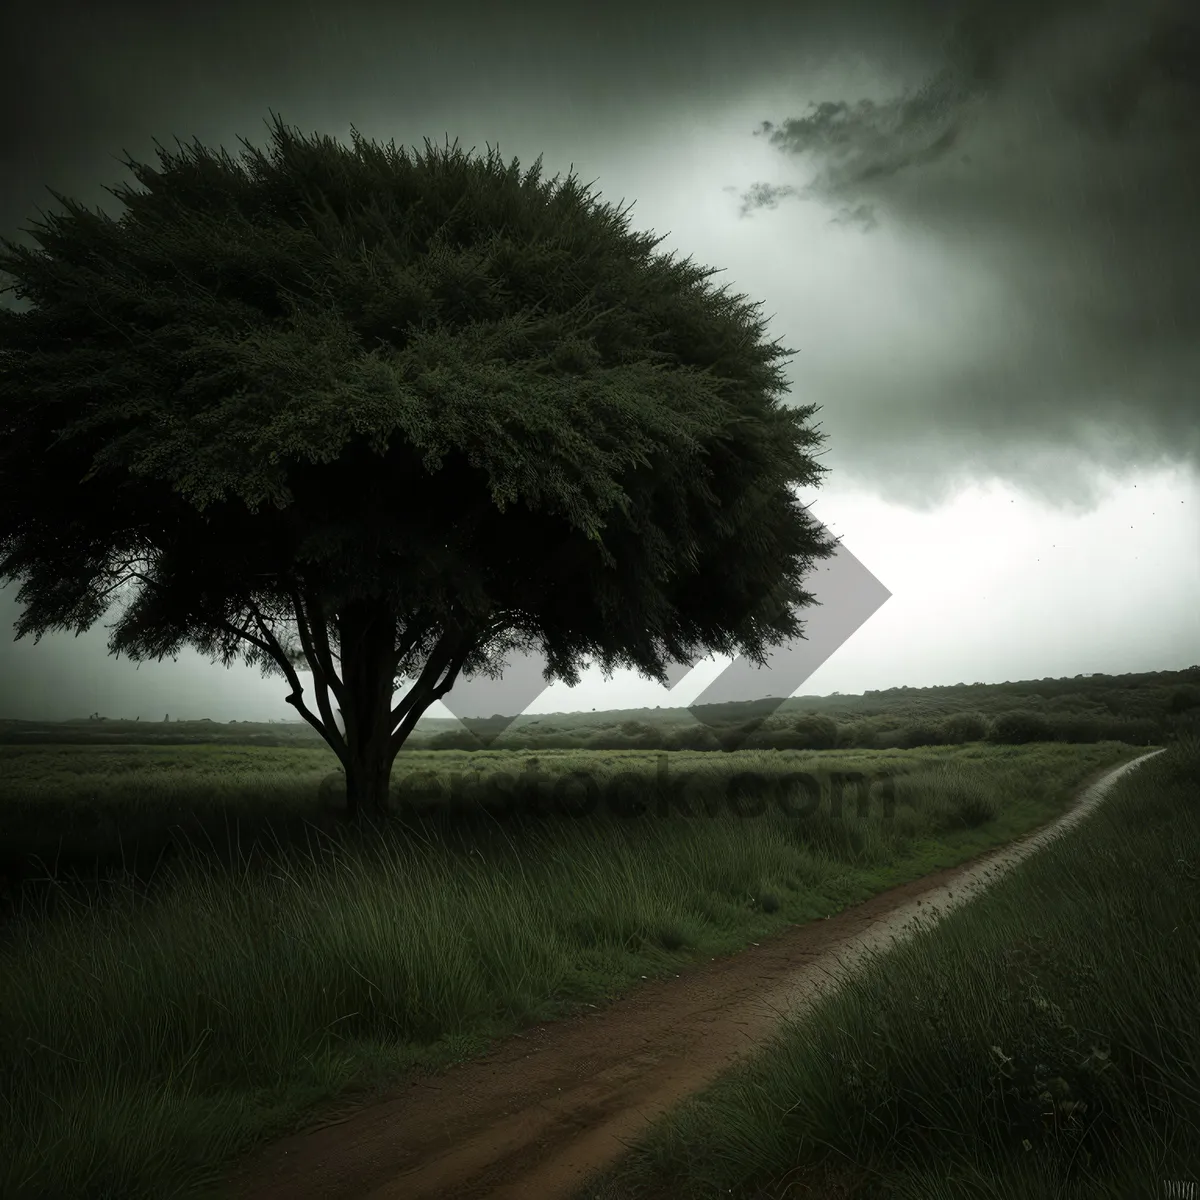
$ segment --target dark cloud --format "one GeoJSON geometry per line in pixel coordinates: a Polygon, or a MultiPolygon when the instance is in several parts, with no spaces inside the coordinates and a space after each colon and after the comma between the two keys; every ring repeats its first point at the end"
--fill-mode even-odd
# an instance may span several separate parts
{"type": "MultiPolygon", "coordinates": [[[[558,0],[443,0],[436,4],[212,0],[204,4],[89,2],[0,6],[0,234],[25,245],[38,209],[58,211],[46,186],[117,216],[122,208],[104,187],[132,183],[121,156],[155,164],[154,138],[172,150],[174,137],[240,152],[239,136],[265,146],[268,109],[300,129],[347,139],[352,123],[367,136],[409,147],[456,138],[483,153],[485,140],[526,165],[544,153],[547,178],[573,165],[606,202],[638,200],[633,224],[665,232],[699,212],[681,250],[729,272],[717,282],[766,300],[772,335],[800,351],[789,367],[796,401],[821,403],[833,487],[851,477],[889,500],[934,505],[961,482],[999,476],[1066,506],[1097,499],[1097,468],[1200,461],[1200,200],[1198,16],[1184,1],[968,0],[668,0],[565,4],[558,0]],[[688,244],[695,233],[731,249],[728,257],[688,244]]],[[[280,715],[294,715],[253,671],[222,673],[195,654],[135,670],[106,656],[101,626],[80,638],[50,634],[39,647],[0,636],[0,714],[74,716],[96,709],[156,715],[182,707],[180,676],[194,714],[259,716],[258,695],[280,715]]],[[[18,616],[14,584],[0,591],[0,633],[18,616]]],[[[1102,622],[1090,627],[1102,669],[1115,639],[1102,622]]],[[[1002,651],[978,678],[1018,669],[1002,651]]],[[[945,628],[938,627],[923,661],[943,652],[945,628]]],[[[996,630],[980,620],[980,644],[992,645],[996,630]]],[[[874,687],[906,681],[884,673],[874,687]]]]}
{"type": "Polygon", "coordinates": [[[805,184],[756,184],[742,193],[742,216],[795,199],[827,205],[837,223],[931,238],[996,282],[1002,293],[970,363],[919,372],[897,382],[869,361],[827,386],[832,426],[842,431],[841,454],[849,467],[876,478],[887,473],[933,500],[944,495],[955,474],[1002,472],[1054,497],[1087,498],[1086,478],[1096,464],[1117,468],[1200,461],[1200,11],[1150,2],[1142,5],[1007,6],[975,10],[956,25],[921,86],[885,100],[814,101],[803,115],[760,126],[756,133],[811,174],[805,184]],[[895,461],[898,443],[909,449],[908,465],[895,461]],[[1045,465],[1056,453],[1061,462],[1050,474],[1045,465]]]}
{"type": "MultiPolygon", "coordinates": [[[[1181,0],[1099,4],[1070,0],[766,3],[735,13],[714,2],[614,3],[576,10],[544,0],[509,7],[458,0],[408,13],[395,5],[223,3],[193,8],[114,1],[64,14],[52,6],[11,7],[7,43],[24,47],[1,80],[0,229],[8,237],[50,202],[46,184],[115,213],[120,206],[102,189],[122,179],[121,152],[153,162],[152,139],[196,138],[240,152],[239,135],[263,144],[269,106],[303,130],[346,135],[350,125],[405,145],[481,127],[511,155],[517,130],[523,162],[544,151],[550,175],[574,162],[607,201],[616,199],[612,168],[647,144],[662,147],[664,179],[674,167],[671,141],[771,84],[800,98],[794,115],[760,112],[744,136],[777,152],[782,178],[732,180],[717,147],[696,188],[731,192],[730,220],[775,209],[776,257],[797,259],[793,296],[771,297],[780,337],[803,352],[791,365],[796,400],[822,403],[830,465],[897,499],[931,504],[966,478],[998,473],[1060,501],[1089,502],[1096,467],[1142,467],[1163,460],[1200,462],[1197,380],[1200,376],[1200,103],[1200,18],[1181,0]],[[897,298],[929,350],[917,358],[881,325],[828,330],[819,298],[799,301],[813,249],[801,224],[789,238],[787,221],[798,205],[823,214],[831,245],[856,236],[940,263],[940,298],[927,291],[897,298]]],[[[869,300],[881,281],[867,273],[853,285],[869,300]]]]}

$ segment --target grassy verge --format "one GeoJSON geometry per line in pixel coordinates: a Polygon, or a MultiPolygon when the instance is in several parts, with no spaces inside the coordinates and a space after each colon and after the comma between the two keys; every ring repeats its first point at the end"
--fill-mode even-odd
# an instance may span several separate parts
{"type": "MultiPolygon", "coordinates": [[[[183,855],[151,898],[130,891],[98,908],[66,906],[52,916],[20,922],[0,949],[0,1191],[5,1197],[172,1197],[218,1181],[224,1163],[262,1139],[288,1130],[326,1101],[479,1052],[494,1036],[608,997],[640,977],[676,970],[686,962],[740,948],[793,922],[827,915],[886,887],[964,860],[1054,818],[1095,772],[1143,751],[1110,743],[1089,746],[969,747],[896,752],[672,754],[671,773],[693,772],[692,807],[731,796],[752,802],[791,771],[861,770],[896,774],[894,816],[877,803],[833,811],[830,795],[800,820],[769,804],[752,820],[716,803],[711,816],[622,818],[605,806],[586,818],[538,817],[522,810],[506,819],[467,802],[456,813],[431,798],[384,829],[280,847],[274,859],[256,864],[183,855]]],[[[664,784],[658,754],[542,754],[541,769],[551,778],[582,770],[601,785],[628,771],[626,795],[653,805],[664,784]]],[[[435,771],[520,769],[520,755],[426,755],[435,771]]],[[[132,792],[145,812],[153,807],[136,774],[106,793],[117,810],[132,792]]],[[[98,818],[105,798],[85,780],[77,807],[98,818]]],[[[296,794],[297,810],[315,798],[296,794]]]]}
{"type": "Polygon", "coordinates": [[[1162,1181],[1200,1181],[1200,941],[1200,744],[1178,744],[1123,779],[1093,815],[934,928],[881,956],[799,1022],[786,1024],[770,1047],[661,1120],[625,1160],[580,1193],[592,1200],[673,1196],[771,1199],[794,1196],[887,1197],[908,1200],[1061,1200],[1163,1196],[1162,1181]]]}

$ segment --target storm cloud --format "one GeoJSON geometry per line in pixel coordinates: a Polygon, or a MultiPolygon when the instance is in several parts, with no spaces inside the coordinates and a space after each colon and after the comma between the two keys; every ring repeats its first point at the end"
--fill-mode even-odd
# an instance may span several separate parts
{"type": "Polygon", "coordinates": [[[841,363],[822,380],[822,398],[842,419],[855,467],[878,479],[907,457],[910,474],[943,479],[959,455],[961,474],[1000,475],[1061,499],[1089,500],[1091,471],[1098,462],[1117,470],[1200,459],[1200,12],[1169,5],[1021,5],[976,9],[953,26],[938,62],[919,86],[888,98],[812,102],[802,115],[762,123],[755,132],[810,177],[802,184],[754,184],[741,194],[742,217],[795,200],[827,206],[835,223],[927,240],[994,286],[985,319],[919,367],[898,375],[876,357],[841,363]]]}
{"type": "MultiPolygon", "coordinates": [[[[444,0],[437,4],[220,0],[196,6],[110,0],[100,3],[6,5],[0,12],[0,235],[30,247],[39,213],[61,210],[47,187],[118,218],[124,209],[107,188],[136,185],[121,159],[157,165],[154,143],[266,148],[271,111],[305,135],[363,136],[420,151],[425,140],[542,164],[544,179],[574,171],[600,202],[628,208],[631,227],[665,236],[660,249],[722,270],[711,282],[762,303],[767,337],[789,348],[790,403],[819,405],[828,475],[813,508],[893,596],[804,688],[840,689],[1183,667],[1200,656],[1197,482],[1200,477],[1200,7],[1184,0],[1112,3],[1010,0],[658,0],[569,5],[556,0],[444,0]]],[[[101,624],[84,634],[0,642],[0,714],[54,719],[91,713],[292,719],[278,683],[245,668],[223,672],[195,653],[138,668],[107,656],[101,624]]],[[[641,682],[591,679],[574,692],[558,688],[538,711],[680,702],[641,682]]],[[[9,629],[19,613],[13,583],[0,591],[0,628],[9,629]]]]}

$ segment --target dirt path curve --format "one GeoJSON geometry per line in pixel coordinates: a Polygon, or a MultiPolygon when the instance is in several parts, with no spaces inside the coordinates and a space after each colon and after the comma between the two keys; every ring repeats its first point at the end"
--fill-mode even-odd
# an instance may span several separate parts
{"type": "Polygon", "coordinates": [[[258,1200],[567,1200],[594,1170],[612,1163],[648,1122],[710,1081],[774,1030],[782,1013],[809,1005],[869,948],[905,937],[922,923],[970,898],[990,881],[1086,815],[1119,777],[1160,750],[1100,774],[1072,808],[1050,825],[979,859],[891,889],[829,918],[790,928],[766,943],[682,972],[677,978],[649,982],[601,1010],[532,1028],[503,1040],[484,1057],[409,1084],[337,1121],[285,1138],[254,1154],[229,1181],[230,1196],[258,1200]]]}

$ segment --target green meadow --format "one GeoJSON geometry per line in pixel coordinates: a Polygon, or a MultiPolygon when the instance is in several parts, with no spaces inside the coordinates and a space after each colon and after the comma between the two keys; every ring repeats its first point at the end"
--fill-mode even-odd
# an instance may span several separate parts
{"type": "Polygon", "coordinates": [[[897,1200],[1090,1200],[1193,1195],[1200,1184],[1200,775],[1200,741],[1180,742],[1119,780],[1106,800],[1074,829],[1030,857],[975,900],[870,964],[798,1021],[786,1022],[769,1046],[658,1122],[625,1160],[581,1194],[581,1200],[639,1200],[674,1195],[692,1198],[887,1197],[897,1200]]]}
{"type": "MultiPolygon", "coordinates": [[[[896,884],[971,858],[1056,818],[1096,774],[1145,752],[1144,747],[1104,742],[824,751],[404,751],[396,765],[391,816],[380,826],[342,824],[330,752],[293,746],[0,745],[0,813],[8,845],[23,847],[21,894],[0,930],[0,1195],[7,1197],[172,1197],[211,1191],[241,1152],[312,1119],[326,1106],[477,1054],[495,1037],[605,1001],[643,976],[658,976],[834,912],[896,884]],[[842,795],[835,776],[856,770],[878,782],[842,795]],[[91,872],[63,868],[88,859],[91,872]],[[589,786],[601,799],[587,812],[589,786]]],[[[1011,1057],[1016,1046],[1002,1022],[989,1034],[1011,1057]]],[[[834,1104],[834,1077],[823,1067],[824,1104],[834,1104]]],[[[739,1146],[751,1127],[731,1120],[739,1146]]],[[[779,1164],[763,1149],[767,1175],[779,1164]]]]}

